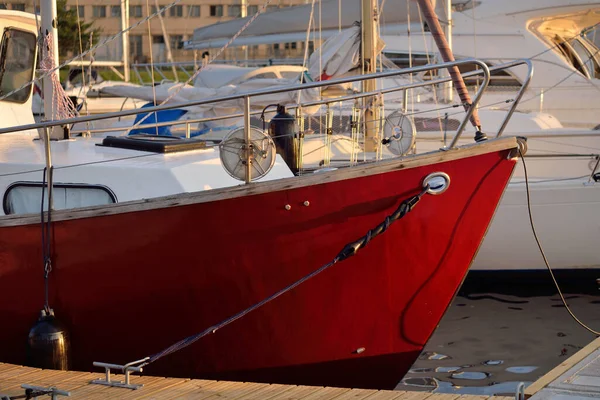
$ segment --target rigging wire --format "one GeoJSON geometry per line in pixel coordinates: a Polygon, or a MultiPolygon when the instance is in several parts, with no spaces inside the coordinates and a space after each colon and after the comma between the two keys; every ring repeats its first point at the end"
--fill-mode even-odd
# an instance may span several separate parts
{"type": "Polygon", "coordinates": [[[600,336],[600,332],[597,331],[591,328],[579,319],[573,312],[568,305],[560,287],[551,268],[538,236],[533,219],[531,203],[529,182],[526,164],[522,151],[519,145],[518,150],[523,166],[525,180],[527,203],[528,216],[533,235],[541,255],[563,304],[569,314],[574,320],[576,322],[585,329],[597,336],[600,336]]]}
{"type": "MultiPolygon", "coordinates": [[[[162,106],[178,95],[181,90],[192,82],[198,75],[201,72],[224,52],[258,17],[261,14],[265,11],[267,7],[273,0],[266,0],[262,7],[258,9],[255,15],[247,21],[245,25],[223,46],[218,50],[216,54],[209,58],[208,62],[196,70],[188,80],[176,89],[164,100],[160,104],[162,106]]],[[[128,128],[127,133],[128,133],[133,129],[137,127],[148,118],[150,114],[148,113],[135,124],[128,128]]],[[[165,8],[161,12],[167,9],[165,8]]],[[[150,18],[145,19],[149,20],[150,18]]]]}
{"type": "MultiPolygon", "coordinates": [[[[424,35],[422,35],[424,44],[425,52],[428,65],[431,63],[429,52],[429,47],[426,39],[424,35]]],[[[446,135],[442,127],[441,114],[437,110],[437,114],[439,122],[439,129],[440,137],[442,138],[446,135]]],[[[438,94],[436,89],[432,87],[433,100],[435,104],[439,104],[438,94]]],[[[419,19],[420,26],[424,26],[422,12],[421,12],[419,3],[417,3],[419,19]]]]}
{"type": "MultiPolygon", "coordinates": [[[[557,87],[568,79],[575,74],[579,72],[577,69],[573,69],[571,72],[562,79],[553,85],[543,91],[544,94],[551,90],[557,87]]],[[[521,104],[522,103],[533,100],[542,95],[542,92],[534,95],[526,99],[521,100],[521,104]]],[[[599,53],[600,49],[598,49],[586,59],[586,63],[587,62],[593,59],[599,53]]],[[[598,87],[590,78],[588,80],[596,90],[600,91],[600,87],[598,87]]]]}
{"type": "Polygon", "coordinates": [[[65,61],[49,70],[37,78],[27,82],[21,86],[8,93],[4,94],[0,97],[1,101],[24,89],[50,76],[58,70],[67,66],[72,62],[78,59],[86,56],[97,50],[99,48],[104,46],[120,37],[126,33],[136,28],[152,18],[158,15],[159,12],[165,12],[169,9],[182,1],[183,0],[174,0],[174,1],[151,15],[142,19],[133,25],[129,26],[127,29],[123,30],[112,36],[106,38],[90,48],[83,53],[65,61]]]}
{"type": "MultiPolygon", "coordinates": [[[[313,25],[315,0],[312,0],[311,5],[311,10],[307,29],[306,34],[305,46],[304,50],[303,63],[302,65],[303,69],[306,68],[309,56],[308,53],[310,38],[310,34],[311,26],[313,25]]],[[[297,99],[297,105],[300,105],[302,91],[299,89],[297,99]]],[[[304,80],[304,76],[301,77],[301,82],[305,81],[304,80]]]]}
{"type": "MultiPolygon", "coordinates": [[[[83,52],[83,48],[82,33],[79,7],[79,0],[76,0],[76,9],[78,30],[79,50],[81,55],[83,52]]],[[[81,95],[82,91],[85,90],[86,86],[84,60],[82,55],[81,60],[81,68],[82,84],[81,89],[79,93],[81,95]]],[[[88,116],[90,115],[88,107],[87,98],[87,92],[85,92],[83,101],[83,105],[86,115],[88,116]]],[[[90,129],[90,123],[86,121],[86,127],[89,132],[90,129]]],[[[92,62],[90,62],[89,70],[91,75],[92,62]]],[[[92,84],[90,79],[90,89],[92,84]]]]}

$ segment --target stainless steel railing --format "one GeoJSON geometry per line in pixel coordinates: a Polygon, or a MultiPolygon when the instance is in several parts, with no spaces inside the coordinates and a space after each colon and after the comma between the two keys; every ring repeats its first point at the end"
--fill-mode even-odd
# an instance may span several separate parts
{"type": "MultiPolygon", "coordinates": [[[[251,112],[249,106],[251,98],[255,97],[316,88],[320,88],[372,79],[391,78],[409,74],[424,72],[432,70],[471,64],[477,66],[479,70],[463,74],[464,77],[483,75],[483,82],[474,96],[472,105],[468,108],[463,119],[449,148],[454,148],[462,134],[471,115],[477,106],[490,80],[490,71],[512,68],[521,65],[525,65],[529,68],[526,77],[500,128],[496,134],[497,137],[501,135],[529,84],[533,71],[533,65],[530,60],[523,59],[490,68],[482,61],[474,59],[465,59],[458,61],[420,66],[406,69],[389,71],[372,74],[315,82],[266,89],[226,96],[216,97],[176,104],[168,104],[141,109],[121,111],[95,115],[78,117],[55,121],[48,121],[14,127],[0,129],[0,134],[35,129],[42,129],[73,124],[96,121],[150,113],[166,110],[211,104],[220,102],[243,99],[245,104],[244,113],[201,119],[182,121],[181,124],[189,124],[200,122],[212,121],[234,117],[243,117],[246,122],[249,115],[256,114],[251,112]]],[[[300,107],[332,103],[401,91],[448,82],[451,78],[438,78],[434,80],[416,82],[366,93],[361,93],[299,104],[300,107]]],[[[140,125],[140,127],[176,125],[177,120],[165,123],[140,125]]],[[[116,131],[122,131],[127,128],[120,127],[101,130],[105,132],[116,131]]]]}

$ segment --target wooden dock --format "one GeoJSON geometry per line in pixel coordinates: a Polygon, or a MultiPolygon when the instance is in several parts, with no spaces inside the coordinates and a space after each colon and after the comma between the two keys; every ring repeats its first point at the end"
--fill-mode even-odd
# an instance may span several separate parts
{"type": "Polygon", "coordinates": [[[532,384],[525,389],[525,397],[535,400],[575,400],[596,399],[600,398],[600,338],[597,338],[589,344],[532,384]]]}
{"type": "MultiPolygon", "coordinates": [[[[498,397],[450,394],[433,394],[429,392],[407,391],[386,391],[270,384],[249,383],[141,376],[133,375],[130,383],[145,385],[136,390],[92,384],[91,380],[104,378],[104,373],[93,373],[66,371],[45,370],[9,364],[0,363],[0,399],[4,396],[23,396],[25,392],[21,385],[25,384],[42,387],[53,387],[70,393],[70,398],[79,399],[190,399],[291,400],[349,400],[475,400],[513,400],[515,397],[498,397]]],[[[113,375],[113,379],[123,380],[122,375],[113,375]]],[[[39,399],[50,398],[41,395],[39,399]]]]}

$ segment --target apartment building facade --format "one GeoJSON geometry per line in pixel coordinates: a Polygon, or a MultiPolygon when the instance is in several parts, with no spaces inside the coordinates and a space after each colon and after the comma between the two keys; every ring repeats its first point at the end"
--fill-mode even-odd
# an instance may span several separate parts
{"type": "MultiPolygon", "coordinates": [[[[175,61],[191,60],[194,56],[192,52],[183,50],[183,43],[190,38],[196,28],[242,16],[241,0],[184,0],[167,10],[163,18],[164,30],[167,34],[167,40],[164,35],[159,18],[151,18],[149,26],[145,23],[131,30],[129,44],[130,61],[139,63],[149,62],[151,57],[154,62],[167,62],[165,40],[169,42],[175,61]]],[[[93,26],[101,29],[101,38],[110,37],[122,30],[121,6],[122,0],[67,0],[67,7],[77,8],[81,19],[87,22],[93,22],[93,26]]],[[[224,52],[221,58],[242,60],[247,53],[248,58],[276,58],[301,57],[303,53],[304,43],[299,42],[251,46],[244,52],[234,47],[224,52]]],[[[129,24],[133,25],[156,11],[157,0],[129,0],[129,24]]],[[[0,8],[30,12],[39,11],[39,0],[0,0],[0,8]]],[[[121,60],[122,45],[120,40],[114,40],[106,47],[98,50],[94,56],[96,60],[121,60]]],[[[267,9],[303,4],[306,0],[275,0],[270,3],[267,9]]],[[[264,0],[247,0],[247,15],[253,15],[264,4],[264,0]]],[[[159,0],[158,7],[164,7],[169,1],[159,0]]],[[[90,45],[84,43],[84,48],[90,45]]]]}

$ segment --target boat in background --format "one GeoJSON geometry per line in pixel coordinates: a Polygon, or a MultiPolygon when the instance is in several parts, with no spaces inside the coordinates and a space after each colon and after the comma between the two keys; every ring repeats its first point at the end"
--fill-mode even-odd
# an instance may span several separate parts
{"type": "MultiPolygon", "coordinates": [[[[535,74],[518,108],[524,112],[546,112],[557,118],[564,127],[591,129],[600,125],[600,52],[597,45],[587,37],[598,29],[600,22],[600,4],[594,0],[576,1],[564,0],[534,1],[454,0],[452,4],[452,49],[456,58],[473,57],[484,60],[490,67],[517,59],[530,58],[534,64],[535,74]]],[[[414,65],[420,65],[436,58],[432,36],[422,24],[416,23],[411,24],[409,34],[407,24],[382,23],[382,38],[386,43],[385,55],[406,65],[411,57],[414,65]]],[[[508,108],[500,102],[514,96],[527,71],[516,69],[495,73],[490,82],[490,89],[482,100],[482,105],[493,104],[495,108],[508,108]]],[[[465,80],[471,91],[476,90],[478,77],[465,80]]],[[[428,73],[420,75],[424,79],[428,79],[435,75],[428,73]]]]}
{"type": "MultiPolygon", "coordinates": [[[[70,124],[90,122],[99,116],[74,118],[0,130],[0,177],[4,216],[0,216],[0,317],[11,322],[0,331],[0,361],[20,364],[26,362],[25,344],[29,328],[40,308],[52,307],[71,335],[71,367],[89,371],[96,360],[124,363],[155,353],[174,342],[224,320],[329,264],[329,269],[213,335],[144,368],[151,374],[251,381],[391,389],[419,355],[459,287],[478,248],[524,146],[516,138],[503,138],[378,162],[356,162],[343,168],[325,168],[299,177],[274,149],[288,134],[273,132],[274,138],[250,127],[250,103],[258,96],[402,74],[402,70],[196,101],[184,107],[231,100],[244,102],[244,128],[232,131],[219,145],[200,139],[179,139],[140,135],[136,137],[67,137],[70,124]],[[214,172],[222,167],[230,176],[246,181],[243,185],[227,183],[214,172]],[[139,198],[128,201],[122,194],[128,190],[139,198]],[[31,132],[44,132],[38,141],[31,132]]],[[[35,55],[35,23],[23,29],[29,54],[35,55]]],[[[42,3],[43,28],[52,35],[52,8],[42,3]]],[[[120,112],[112,117],[164,111],[175,105],[120,112]]],[[[16,53],[6,51],[5,66],[15,62],[16,53]]],[[[13,36],[4,35],[2,47],[11,49],[13,36]]],[[[27,101],[20,106],[27,109],[32,89],[28,86],[27,101]]],[[[477,97],[466,116],[476,111],[477,97]]],[[[35,56],[27,66],[33,75],[35,56]]],[[[488,75],[485,64],[473,60],[488,75]]]]}
{"type": "MultiPolygon", "coordinates": [[[[480,1],[453,1],[453,51],[457,57],[481,56],[491,67],[521,57],[531,57],[536,72],[518,107],[523,113],[515,113],[505,133],[527,137],[528,152],[526,157],[533,215],[551,267],[555,269],[576,271],[600,268],[600,255],[595,250],[597,233],[600,228],[600,216],[597,211],[600,206],[600,131],[591,128],[598,126],[600,54],[597,46],[586,38],[600,24],[600,8],[596,1],[575,2],[563,0],[541,3],[519,1],[499,2],[484,0],[480,1]]],[[[518,166],[492,224],[472,267],[471,271],[536,271],[545,273],[547,268],[534,239],[529,221],[524,170],[518,166]]],[[[418,153],[432,151],[448,145],[453,139],[453,131],[460,125],[454,120],[457,114],[451,107],[461,101],[445,95],[441,86],[435,93],[422,93],[405,105],[399,107],[406,119],[412,119],[416,131],[414,151],[418,153]],[[434,109],[434,116],[425,112],[434,109]]],[[[382,38],[386,44],[384,52],[389,58],[406,66],[410,59],[416,66],[438,59],[431,34],[417,18],[411,18],[410,33],[407,25],[387,20],[384,12],[381,23],[382,38]]],[[[510,107],[527,75],[526,68],[513,68],[493,72],[489,88],[484,95],[480,114],[486,128],[498,126],[503,122],[494,117],[500,110],[510,107]]],[[[196,37],[187,44],[188,48],[203,49],[219,43],[227,25],[198,27],[196,37]]],[[[263,24],[259,35],[243,35],[233,44],[241,45],[273,42],[277,37],[263,24]]],[[[480,79],[477,75],[464,79],[471,92],[477,89],[480,79]]],[[[285,40],[305,40],[305,32],[298,31],[287,35],[285,40]]],[[[438,75],[429,71],[416,74],[416,79],[436,79],[438,75]]],[[[339,34],[332,28],[319,33],[324,39],[339,34]]],[[[352,152],[351,148],[339,148],[339,153],[352,152]]],[[[386,103],[386,112],[394,107],[386,103]]],[[[460,66],[465,73],[470,66],[460,66]]],[[[310,6],[298,6],[305,10],[310,6]]]]}
{"type": "MultiPolygon", "coordinates": [[[[486,61],[490,67],[518,59],[532,58],[536,72],[518,109],[524,113],[545,112],[557,118],[563,126],[592,129],[600,124],[599,112],[600,54],[593,38],[600,22],[600,7],[595,0],[574,1],[566,0],[536,1],[453,0],[452,5],[452,41],[452,50],[456,59],[472,57],[486,61]]],[[[386,43],[382,53],[402,67],[426,64],[438,60],[437,50],[429,29],[418,14],[416,1],[403,9],[395,9],[389,16],[387,10],[380,17],[381,40],[386,43]]],[[[311,8],[309,4],[271,11],[259,17],[257,26],[242,33],[230,46],[256,45],[306,40],[306,30],[311,8]],[[277,33],[279,26],[269,22],[277,19],[285,22],[284,34],[277,33]]],[[[503,102],[514,97],[527,75],[526,69],[496,71],[482,102],[482,108],[492,103],[494,108],[509,108],[503,102]]],[[[197,28],[193,36],[185,45],[185,49],[202,51],[222,47],[248,18],[234,20],[197,28]]],[[[339,34],[339,30],[350,27],[355,20],[344,13],[344,21],[338,21],[338,1],[324,1],[319,9],[315,9],[315,16],[322,12],[324,20],[317,33],[310,36],[311,41],[325,40],[339,34]]],[[[476,92],[480,77],[473,76],[464,80],[471,92],[476,92]]],[[[430,79],[438,75],[436,71],[420,74],[421,79],[430,79]]],[[[439,99],[450,99],[442,87],[437,95],[439,99]]],[[[446,7],[446,2],[437,2],[439,12],[446,7]]],[[[278,64],[285,60],[270,60],[278,64]]]]}

